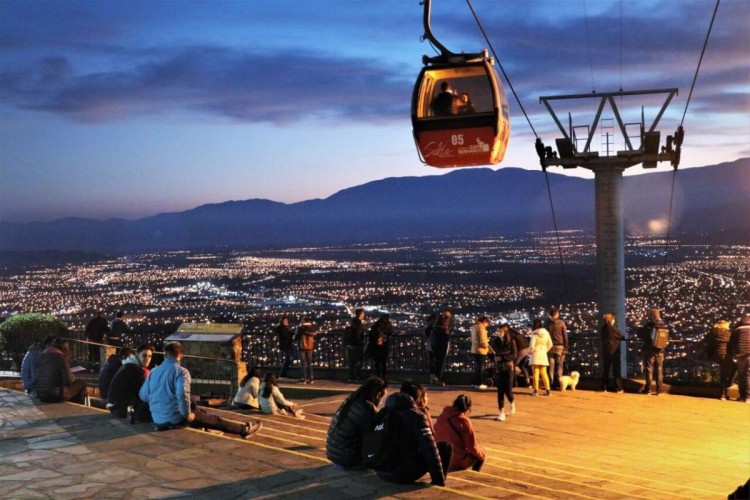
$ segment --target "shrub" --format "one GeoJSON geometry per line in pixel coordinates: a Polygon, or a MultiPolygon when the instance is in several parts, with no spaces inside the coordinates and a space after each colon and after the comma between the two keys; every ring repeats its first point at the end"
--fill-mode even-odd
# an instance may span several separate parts
{"type": "Polygon", "coordinates": [[[40,342],[48,335],[64,335],[68,334],[68,328],[63,322],[52,316],[35,313],[28,313],[13,316],[0,323],[0,348],[5,354],[4,358],[9,358],[13,361],[15,370],[20,370],[21,362],[25,353],[30,345],[35,342],[40,342]]]}

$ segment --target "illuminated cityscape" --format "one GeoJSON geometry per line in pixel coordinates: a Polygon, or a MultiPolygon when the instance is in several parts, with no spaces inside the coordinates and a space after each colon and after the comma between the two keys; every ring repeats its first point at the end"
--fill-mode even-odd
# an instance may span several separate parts
{"type": "MultiPolygon", "coordinates": [[[[394,361],[406,368],[413,359],[408,352],[422,349],[420,334],[427,314],[449,307],[455,314],[456,347],[450,361],[452,369],[462,369],[470,326],[476,317],[486,313],[495,323],[502,318],[524,330],[532,318],[543,317],[551,306],[560,307],[571,333],[571,364],[594,370],[598,362],[596,338],[599,324],[595,301],[594,278],[595,249],[593,235],[578,231],[561,232],[559,249],[553,233],[468,240],[450,239],[419,239],[356,245],[217,252],[188,252],[151,253],[94,259],[82,263],[5,268],[0,283],[0,315],[5,317],[24,312],[50,313],[66,322],[74,330],[81,330],[98,309],[110,316],[121,309],[138,337],[159,343],[181,323],[211,321],[244,323],[246,335],[268,339],[264,357],[273,357],[274,341],[270,333],[282,313],[289,314],[294,325],[303,314],[311,314],[337,353],[340,349],[340,334],[355,307],[366,308],[369,322],[382,312],[390,313],[397,331],[403,335],[395,344],[394,361]]],[[[699,245],[673,240],[665,263],[665,241],[646,235],[629,237],[626,242],[628,333],[633,336],[648,307],[661,307],[674,330],[674,342],[670,350],[672,358],[693,357],[697,343],[717,319],[735,320],[750,304],[750,248],[743,246],[699,245]]],[[[329,366],[341,366],[344,359],[323,353],[329,366]]]]}

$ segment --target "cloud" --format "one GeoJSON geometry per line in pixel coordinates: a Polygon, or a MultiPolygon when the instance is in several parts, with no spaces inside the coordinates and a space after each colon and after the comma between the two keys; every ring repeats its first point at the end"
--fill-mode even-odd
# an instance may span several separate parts
{"type": "Polygon", "coordinates": [[[193,46],[184,48],[130,51],[112,50],[111,55],[117,62],[109,68],[95,72],[78,69],[72,60],[62,55],[46,57],[22,66],[17,65],[0,73],[0,100],[20,108],[60,114],[86,122],[116,121],[133,116],[182,111],[200,112],[247,122],[287,123],[310,117],[352,120],[392,119],[407,117],[411,83],[396,68],[379,61],[337,57],[301,52],[246,52],[218,46],[193,46]]]}

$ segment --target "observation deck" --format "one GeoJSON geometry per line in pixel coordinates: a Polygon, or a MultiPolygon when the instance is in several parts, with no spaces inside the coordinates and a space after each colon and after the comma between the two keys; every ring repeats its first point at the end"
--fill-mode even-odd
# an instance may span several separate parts
{"type": "Polygon", "coordinates": [[[480,443],[487,449],[487,460],[481,472],[465,471],[449,474],[446,487],[430,487],[426,482],[405,486],[384,483],[371,471],[351,472],[338,469],[325,459],[325,433],[335,409],[354,386],[336,382],[317,381],[315,386],[282,385],[283,394],[305,407],[306,419],[263,415],[257,412],[220,412],[232,418],[262,420],[263,428],[248,441],[190,429],[156,432],[150,424],[131,425],[97,409],[68,403],[36,405],[22,393],[0,387],[0,498],[155,498],[188,496],[200,498],[499,498],[541,497],[546,498],[724,498],[750,477],[750,404],[684,396],[600,393],[585,390],[554,392],[551,397],[531,397],[527,388],[517,390],[517,413],[501,423],[494,420],[497,413],[495,392],[429,388],[428,395],[433,418],[461,392],[470,394],[474,403],[471,417],[480,443]]]}

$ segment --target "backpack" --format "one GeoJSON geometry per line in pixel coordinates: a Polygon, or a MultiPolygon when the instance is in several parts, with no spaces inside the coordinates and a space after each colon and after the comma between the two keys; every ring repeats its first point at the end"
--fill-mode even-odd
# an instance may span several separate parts
{"type": "Polygon", "coordinates": [[[395,468],[399,462],[400,448],[398,445],[398,416],[393,412],[383,408],[373,416],[363,437],[362,452],[362,460],[364,465],[375,470],[389,470],[395,468]]]}
{"type": "Polygon", "coordinates": [[[668,328],[664,325],[656,325],[652,328],[650,336],[651,340],[651,344],[654,349],[664,349],[668,345],[669,341],[669,332],[668,328]]]}

